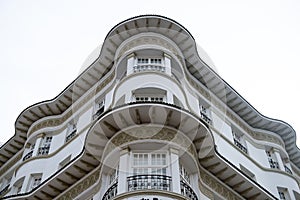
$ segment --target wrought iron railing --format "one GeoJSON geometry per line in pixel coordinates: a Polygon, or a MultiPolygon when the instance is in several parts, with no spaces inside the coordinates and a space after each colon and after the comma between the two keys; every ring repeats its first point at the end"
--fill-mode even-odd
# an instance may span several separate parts
{"type": "Polygon", "coordinates": [[[47,155],[49,152],[50,146],[43,146],[45,147],[40,147],[38,150],[38,155],[47,155]]]}
{"type": "Polygon", "coordinates": [[[180,182],[181,194],[186,197],[192,200],[198,200],[197,196],[196,194],[190,186],[182,180],[180,182]]]}
{"type": "Polygon", "coordinates": [[[32,150],[26,154],[23,158],[23,162],[24,161],[32,157],[33,153],[33,150],[32,150]]]}
{"type": "Polygon", "coordinates": [[[0,197],[5,194],[6,194],[10,185],[9,183],[8,185],[3,188],[0,192],[0,197]]]}
{"type": "Polygon", "coordinates": [[[292,172],[290,168],[285,165],[284,164],[285,172],[286,172],[290,174],[292,174],[292,172]]]}
{"type": "Polygon", "coordinates": [[[67,135],[66,139],[66,143],[67,142],[72,139],[75,135],[77,131],[77,129],[74,129],[71,133],[67,135]]]}
{"type": "Polygon", "coordinates": [[[269,160],[269,164],[271,168],[275,168],[279,169],[279,165],[277,161],[276,161],[271,158],[267,159],[269,160]]]}
{"type": "Polygon", "coordinates": [[[236,139],[234,139],[234,144],[241,150],[245,153],[247,154],[248,153],[247,148],[243,145],[236,139]]]}
{"type": "Polygon", "coordinates": [[[209,124],[211,124],[211,120],[206,113],[201,111],[200,114],[201,118],[206,122],[209,124]]]}
{"type": "Polygon", "coordinates": [[[139,64],[133,67],[133,72],[149,71],[154,71],[165,72],[166,70],[167,69],[163,66],[158,64],[152,64],[146,63],[148,64],[139,64]]]}
{"type": "Polygon", "coordinates": [[[99,116],[104,112],[104,106],[103,106],[97,110],[93,116],[93,119],[95,119],[99,116]]]}
{"type": "Polygon", "coordinates": [[[162,175],[137,175],[133,176],[127,177],[128,189],[128,191],[143,190],[151,189],[158,190],[163,190],[170,191],[171,189],[171,185],[172,179],[170,176],[162,175]]]}
{"type": "Polygon", "coordinates": [[[110,186],[108,190],[107,190],[103,196],[102,200],[108,200],[112,198],[117,195],[117,188],[118,182],[115,182],[114,184],[110,186]]]}

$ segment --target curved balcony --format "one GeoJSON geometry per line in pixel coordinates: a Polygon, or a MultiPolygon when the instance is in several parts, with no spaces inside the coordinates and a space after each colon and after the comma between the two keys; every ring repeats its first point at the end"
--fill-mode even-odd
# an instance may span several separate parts
{"type": "Polygon", "coordinates": [[[170,176],[162,175],[137,175],[133,176],[127,177],[128,191],[142,190],[146,190],[150,189],[155,190],[160,190],[171,191],[171,185],[172,179],[170,176]]]}
{"type": "Polygon", "coordinates": [[[191,187],[182,180],[180,182],[181,194],[186,197],[192,200],[198,200],[197,196],[191,187]]]}
{"type": "Polygon", "coordinates": [[[149,64],[140,64],[133,67],[133,72],[149,71],[154,71],[165,72],[166,70],[167,69],[163,66],[158,64],[153,64],[147,63],[149,64]]]}
{"type": "Polygon", "coordinates": [[[108,200],[112,198],[117,195],[117,188],[118,182],[115,183],[109,187],[109,188],[105,193],[103,196],[102,200],[108,200]]]}

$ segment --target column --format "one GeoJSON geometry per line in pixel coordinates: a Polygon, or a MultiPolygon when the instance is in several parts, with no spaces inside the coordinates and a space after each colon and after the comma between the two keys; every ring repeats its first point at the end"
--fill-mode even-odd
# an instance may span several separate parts
{"type": "Polygon", "coordinates": [[[170,163],[172,181],[172,186],[171,188],[172,192],[178,193],[181,194],[180,183],[180,179],[179,162],[179,158],[178,153],[179,155],[179,150],[176,149],[171,147],[170,150],[170,158],[171,156],[170,163]]]}
{"type": "Polygon", "coordinates": [[[133,74],[133,70],[135,58],[135,54],[133,53],[127,56],[127,75],[131,74],[132,72],[133,74]]]}
{"type": "Polygon", "coordinates": [[[36,141],[35,140],[35,145],[33,151],[32,157],[37,156],[38,155],[38,151],[41,145],[44,135],[45,134],[40,134],[39,136],[38,134],[36,141]]]}
{"type": "Polygon", "coordinates": [[[119,169],[118,182],[117,190],[117,194],[119,194],[127,192],[127,178],[129,171],[129,154],[130,152],[128,147],[122,149],[120,153],[119,169]]]}
{"type": "Polygon", "coordinates": [[[165,63],[166,73],[169,75],[171,75],[171,58],[168,54],[164,54],[164,59],[165,63]]]}
{"type": "Polygon", "coordinates": [[[278,163],[279,167],[279,169],[284,170],[285,170],[285,168],[281,157],[280,154],[279,150],[275,149],[274,150],[274,155],[278,163]]]}

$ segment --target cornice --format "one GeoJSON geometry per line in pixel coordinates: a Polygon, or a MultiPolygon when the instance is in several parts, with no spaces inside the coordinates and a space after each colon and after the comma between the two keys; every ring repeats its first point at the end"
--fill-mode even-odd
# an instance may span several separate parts
{"type": "MultiPolygon", "coordinates": [[[[151,30],[155,32],[164,34],[167,37],[172,38],[174,42],[178,45],[185,58],[185,63],[187,63],[187,70],[196,70],[205,69],[201,74],[194,73],[193,75],[197,80],[197,86],[203,79],[203,72],[206,71],[211,75],[216,77],[215,85],[221,82],[225,85],[225,97],[237,98],[236,100],[251,110],[251,114],[259,119],[254,121],[247,121],[246,117],[234,110],[234,106],[228,103],[227,106],[235,112],[250,126],[254,128],[268,130],[277,134],[284,140],[286,150],[290,156],[290,160],[300,169],[300,152],[295,142],[296,134],[292,127],[288,124],[279,120],[271,119],[262,115],[254,108],[240,95],[202,60],[198,54],[194,39],[187,29],[175,21],[165,17],[156,15],[143,15],[125,20],[114,27],[107,35],[99,57],[73,82],[61,93],[57,97],[52,100],[36,104],[24,110],[18,118],[15,125],[16,129],[16,134],[8,143],[14,143],[13,138],[24,138],[21,140],[26,140],[25,134],[28,129],[37,118],[41,118],[45,116],[58,114],[64,112],[72,104],[72,100],[76,101],[80,96],[80,94],[75,94],[71,87],[78,87],[81,94],[84,93],[89,89],[85,89],[88,84],[85,84],[85,88],[80,88],[76,82],[85,81],[84,77],[89,75],[90,70],[102,67],[97,76],[101,78],[111,69],[111,65],[115,62],[112,54],[119,44],[114,41],[111,41],[109,37],[116,36],[122,40],[122,34],[128,32],[125,27],[125,25],[137,23],[138,27],[133,28],[132,30],[142,30],[145,32],[151,30]],[[156,23],[154,27],[148,23],[151,20],[156,23]],[[289,140],[295,141],[290,144],[289,140]],[[73,95],[74,99],[70,99],[73,95]],[[36,112],[38,108],[40,111],[36,112]]],[[[252,133],[255,138],[271,141],[277,143],[281,143],[276,137],[270,137],[265,134],[260,134],[258,137],[256,133],[252,133]]],[[[62,123],[62,122],[55,120],[39,126],[52,126],[62,123]]],[[[210,87],[206,85],[209,90],[222,100],[223,97],[215,91],[216,87],[210,87]]],[[[129,33],[123,40],[131,36],[129,33]]],[[[94,78],[93,83],[97,83],[96,79],[94,78]]],[[[37,125],[35,129],[40,129],[37,125]]]]}

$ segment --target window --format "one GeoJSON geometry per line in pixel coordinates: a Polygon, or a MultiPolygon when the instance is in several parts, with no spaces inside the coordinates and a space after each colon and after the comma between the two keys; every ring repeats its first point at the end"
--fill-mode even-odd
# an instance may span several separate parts
{"type": "Polygon", "coordinates": [[[266,153],[268,158],[269,164],[271,168],[279,169],[279,165],[277,160],[276,157],[276,156],[273,149],[270,149],[266,150],[266,153]]]}
{"type": "Polygon", "coordinates": [[[166,175],[166,169],[167,165],[166,154],[162,153],[150,153],[152,154],[146,153],[134,153],[133,156],[133,174],[136,175],[149,174],[166,175]]]}
{"type": "Polygon", "coordinates": [[[209,112],[207,107],[206,106],[200,105],[200,116],[203,120],[209,124],[211,124],[211,121],[209,112]]]}
{"type": "Polygon", "coordinates": [[[119,170],[118,167],[115,169],[113,169],[110,173],[109,178],[109,180],[110,178],[109,183],[112,184],[117,182],[119,170]]]}
{"type": "Polygon", "coordinates": [[[287,188],[283,188],[279,187],[277,188],[279,197],[280,200],[290,200],[290,195],[289,197],[288,189],[287,188]]]}
{"type": "Polygon", "coordinates": [[[187,171],[182,164],[181,166],[180,164],[180,171],[181,179],[184,179],[182,180],[188,183],[190,183],[189,173],[187,171]]]}
{"type": "Polygon", "coordinates": [[[30,180],[29,189],[28,187],[29,191],[35,188],[39,185],[40,185],[42,178],[42,174],[32,174],[30,180]]]}
{"type": "Polygon", "coordinates": [[[52,140],[52,136],[46,136],[48,137],[44,137],[41,143],[41,145],[38,150],[38,155],[47,155],[49,152],[50,147],[52,140]]]}
{"type": "Polygon", "coordinates": [[[133,67],[133,71],[135,72],[148,71],[155,71],[166,72],[165,67],[162,62],[162,59],[160,58],[137,58],[136,63],[137,64],[133,67]]]}
{"type": "Polygon", "coordinates": [[[247,154],[248,152],[246,145],[246,142],[243,134],[237,130],[232,130],[232,132],[234,143],[237,147],[245,153],[247,154]]]}
{"type": "Polygon", "coordinates": [[[166,91],[161,89],[155,88],[142,88],[135,90],[133,93],[133,100],[137,102],[166,102],[166,91]]]}
{"type": "Polygon", "coordinates": [[[133,153],[133,162],[132,170],[133,176],[127,177],[128,191],[141,190],[147,189],[166,190],[170,191],[171,187],[171,182],[172,178],[169,176],[167,176],[167,159],[165,153],[133,153]]]}
{"type": "Polygon", "coordinates": [[[99,116],[104,112],[104,107],[105,105],[104,100],[97,100],[94,107],[94,112],[93,119],[95,119],[99,116]]]}
{"type": "Polygon", "coordinates": [[[33,156],[34,146],[35,148],[35,143],[34,143],[30,146],[29,151],[29,152],[25,154],[24,158],[23,156],[23,161],[24,161],[32,157],[33,156]]]}
{"type": "Polygon", "coordinates": [[[16,195],[17,194],[21,193],[22,187],[25,177],[22,177],[22,178],[16,181],[13,186],[15,187],[13,187],[13,191],[16,195]]]}
{"type": "Polygon", "coordinates": [[[68,124],[67,132],[66,141],[67,142],[73,138],[76,134],[77,131],[76,122],[72,122],[68,124]]]}

